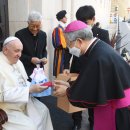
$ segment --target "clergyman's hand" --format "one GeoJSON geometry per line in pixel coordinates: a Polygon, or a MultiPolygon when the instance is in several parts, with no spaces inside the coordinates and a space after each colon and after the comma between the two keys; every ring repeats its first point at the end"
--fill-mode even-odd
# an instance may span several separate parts
{"type": "Polygon", "coordinates": [[[2,124],[3,124],[8,121],[8,117],[5,111],[1,109],[0,110],[0,130],[2,130],[2,124]]]}
{"type": "Polygon", "coordinates": [[[61,80],[55,80],[54,83],[53,89],[54,87],[53,95],[56,96],[62,96],[66,95],[66,89],[71,86],[69,84],[68,82],[65,82],[61,80]]]}
{"type": "Polygon", "coordinates": [[[70,70],[68,69],[64,69],[63,72],[63,74],[68,75],[66,74],[70,74],[70,70]]]}

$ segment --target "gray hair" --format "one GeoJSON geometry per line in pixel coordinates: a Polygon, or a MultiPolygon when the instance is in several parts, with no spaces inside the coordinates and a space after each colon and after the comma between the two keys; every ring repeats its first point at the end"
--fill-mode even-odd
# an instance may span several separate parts
{"type": "Polygon", "coordinates": [[[35,11],[33,11],[29,14],[28,18],[28,22],[37,21],[42,21],[42,16],[39,12],[35,11]]]}
{"type": "Polygon", "coordinates": [[[65,33],[65,35],[68,39],[70,41],[74,41],[78,38],[80,38],[84,40],[91,40],[93,38],[93,34],[90,28],[84,28],[86,29],[78,30],[74,32],[65,33]]]}

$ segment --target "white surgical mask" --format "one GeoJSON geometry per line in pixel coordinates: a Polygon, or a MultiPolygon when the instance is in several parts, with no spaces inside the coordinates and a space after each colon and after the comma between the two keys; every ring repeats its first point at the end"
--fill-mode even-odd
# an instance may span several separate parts
{"type": "Polygon", "coordinates": [[[80,57],[81,51],[80,49],[74,46],[75,47],[69,48],[69,53],[70,53],[75,56],[78,57],[80,57]]]}

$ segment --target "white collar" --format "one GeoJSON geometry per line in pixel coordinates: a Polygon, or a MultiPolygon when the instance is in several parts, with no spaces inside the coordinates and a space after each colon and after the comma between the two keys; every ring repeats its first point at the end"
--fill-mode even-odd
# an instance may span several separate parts
{"type": "Polygon", "coordinates": [[[94,37],[89,44],[85,51],[85,54],[93,42],[98,38],[94,37]]]}
{"type": "Polygon", "coordinates": [[[60,21],[59,20],[59,25],[63,27],[64,29],[66,26],[66,24],[60,21]]]}

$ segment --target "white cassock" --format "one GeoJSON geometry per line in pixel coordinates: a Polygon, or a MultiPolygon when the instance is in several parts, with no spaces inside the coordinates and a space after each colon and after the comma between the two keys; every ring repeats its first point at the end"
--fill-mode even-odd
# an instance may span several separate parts
{"type": "Polygon", "coordinates": [[[3,130],[53,130],[52,124],[48,108],[42,103],[36,99],[30,96],[29,95],[29,87],[27,84],[27,76],[25,70],[21,61],[19,61],[15,64],[14,65],[10,65],[7,59],[3,53],[1,51],[0,54],[0,108],[1,108],[6,111],[6,112],[8,116],[8,122],[7,122],[3,125],[3,130]]]}

